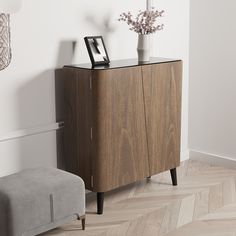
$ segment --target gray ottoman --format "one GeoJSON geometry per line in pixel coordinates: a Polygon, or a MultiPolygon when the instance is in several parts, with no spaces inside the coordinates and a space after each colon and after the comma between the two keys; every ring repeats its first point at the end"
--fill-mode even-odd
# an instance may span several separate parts
{"type": "Polygon", "coordinates": [[[36,235],[57,227],[70,221],[76,219],[82,220],[82,228],[85,229],[85,188],[83,180],[79,177],[58,169],[50,168],[39,168],[35,169],[29,169],[16,174],[0,178],[0,236],[29,236],[36,235]]]}

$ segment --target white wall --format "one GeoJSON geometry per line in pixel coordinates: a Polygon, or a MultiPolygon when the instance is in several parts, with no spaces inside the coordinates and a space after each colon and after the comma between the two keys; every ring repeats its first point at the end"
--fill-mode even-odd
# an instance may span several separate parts
{"type": "Polygon", "coordinates": [[[190,41],[190,103],[189,110],[190,114],[189,119],[189,131],[190,149],[198,152],[226,158],[236,159],[236,107],[235,103],[236,99],[236,67],[235,63],[236,53],[236,17],[235,13],[236,5],[236,0],[229,0],[225,1],[219,0],[191,0],[190,41]]]}
{"type": "MultiPolygon", "coordinates": [[[[116,21],[121,11],[133,10],[135,11],[146,6],[145,0],[140,1],[132,0],[121,0],[117,1],[103,0],[96,1],[74,0],[24,0],[22,10],[11,18],[13,61],[6,70],[0,72],[0,137],[16,130],[46,125],[55,122],[54,75],[54,69],[65,64],[88,62],[89,58],[82,37],[89,35],[103,35],[105,39],[111,59],[131,58],[136,57],[137,34],[128,31],[127,26],[116,21]],[[77,43],[75,51],[72,50],[72,41],[77,43]]],[[[188,109],[188,49],[189,27],[189,0],[156,0],[154,5],[166,10],[166,16],[164,20],[166,25],[165,30],[155,37],[153,56],[180,58],[184,60],[183,111],[182,146],[183,158],[187,157],[188,109]]],[[[24,168],[42,165],[56,166],[56,144],[55,131],[21,139],[5,142],[0,142],[0,175],[5,175],[24,168]]]]}

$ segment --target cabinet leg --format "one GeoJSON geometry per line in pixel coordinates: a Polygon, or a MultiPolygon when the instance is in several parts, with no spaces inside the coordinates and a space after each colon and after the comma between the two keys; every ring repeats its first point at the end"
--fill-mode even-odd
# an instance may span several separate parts
{"type": "Polygon", "coordinates": [[[103,214],[103,210],[104,200],[104,192],[98,192],[97,195],[97,214],[99,214],[99,215],[103,214]]]}
{"type": "Polygon", "coordinates": [[[177,186],[177,171],[175,167],[174,169],[172,169],[170,170],[172,182],[173,186],[177,186]]]}

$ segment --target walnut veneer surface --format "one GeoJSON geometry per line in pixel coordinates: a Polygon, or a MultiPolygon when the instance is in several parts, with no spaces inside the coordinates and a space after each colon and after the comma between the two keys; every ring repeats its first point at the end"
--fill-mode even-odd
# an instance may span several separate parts
{"type": "Polygon", "coordinates": [[[67,170],[82,177],[86,183],[86,188],[95,192],[106,192],[115,188],[140,180],[144,178],[179,166],[180,160],[180,137],[182,70],[182,62],[179,60],[152,58],[149,63],[140,64],[135,60],[123,60],[111,63],[110,67],[101,66],[92,69],[88,64],[64,67],[59,73],[64,85],[64,106],[65,136],[66,166],[67,170]]]}

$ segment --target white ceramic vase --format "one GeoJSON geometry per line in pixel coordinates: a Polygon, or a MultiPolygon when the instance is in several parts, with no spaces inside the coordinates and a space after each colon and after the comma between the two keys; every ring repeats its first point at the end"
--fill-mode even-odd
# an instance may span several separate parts
{"type": "Polygon", "coordinates": [[[150,34],[146,35],[140,34],[138,36],[138,44],[137,48],[138,56],[138,61],[141,62],[146,62],[150,61],[150,44],[151,36],[150,34]]]}

